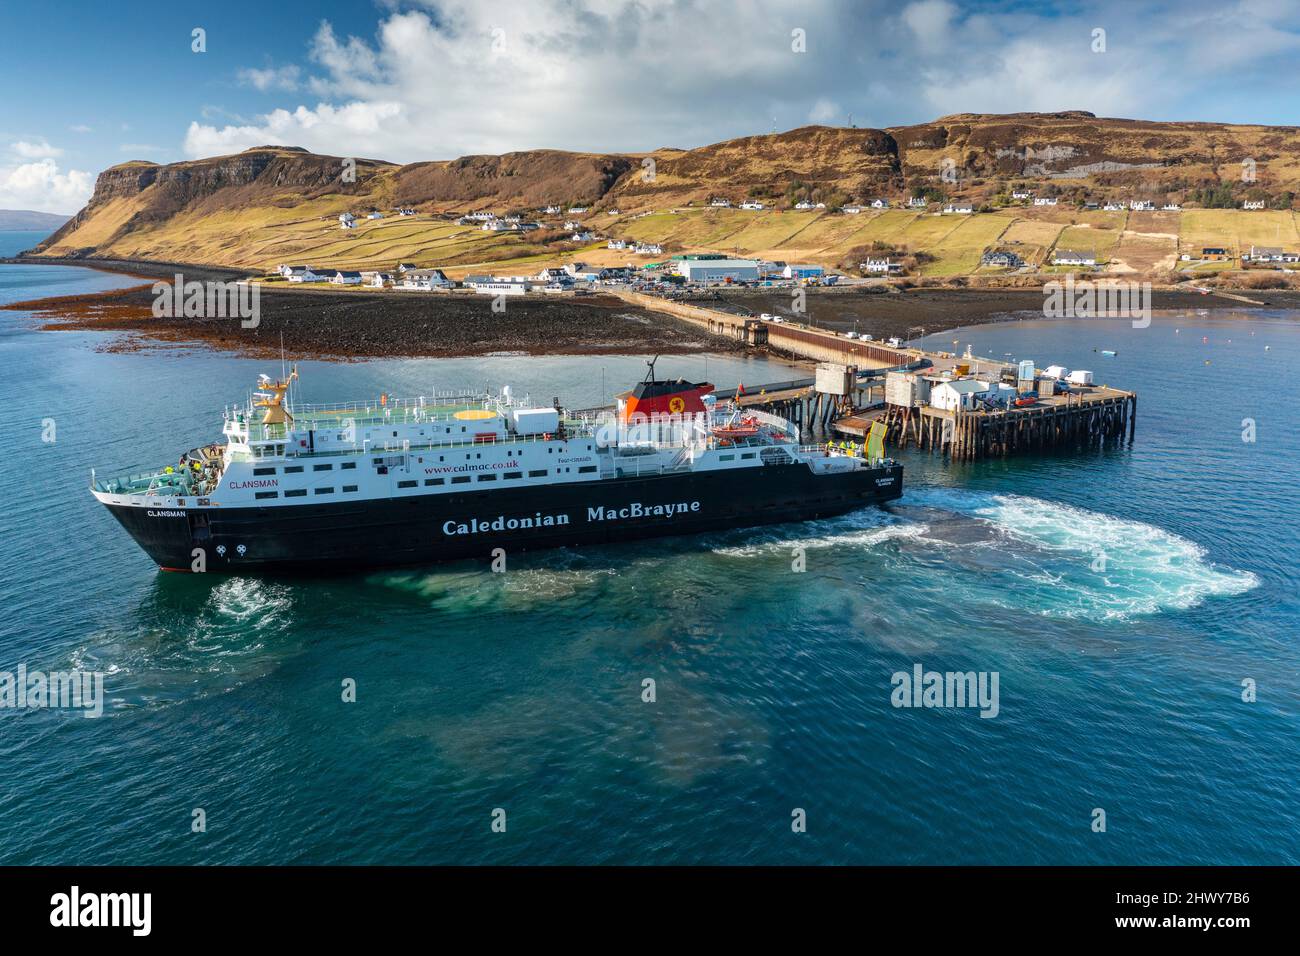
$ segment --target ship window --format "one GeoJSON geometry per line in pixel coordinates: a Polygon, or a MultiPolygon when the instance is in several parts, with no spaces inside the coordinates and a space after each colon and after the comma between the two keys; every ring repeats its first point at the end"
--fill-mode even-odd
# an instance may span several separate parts
{"type": "Polygon", "coordinates": [[[413,480],[408,480],[404,481],[398,481],[398,488],[411,488],[417,486],[418,482],[413,480]]]}
{"type": "Polygon", "coordinates": [[[504,480],[518,479],[522,477],[522,472],[507,472],[502,476],[504,480]]]}
{"type": "Polygon", "coordinates": [[[278,492],[273,491],[269,492],[259,492],[255,493],[255,499],[269,499],[278,497],[278,492]]]}
{"type": "Polygon", "coordinates": [[[538,470],[531,470],[527,473],[530,478],[543,477],[547,476],[548,472],[546,469],[542,469],[538,470]]]}
{"type": "Polygon", "coordinates": [[[376,465],[380,465],[384,462],[382,458],[377,457],[372,459],[372,464],[376,465]]]}
{"type": "Polygon", "coordinates": [[[720,461],[733,461],[735,458],[734,454],[726,454],[724,455],[720,455],[719,458],[720,461]]]}
{"type": "Polygon", "coordinates": [[[469,476],[457,476],[450,479],[453,484],[463,483],[467,483],[471,480],[469,476]]]}
{"type": "Polygon", "coordinates": [[[427,486],[435,486],[444,484],[444,479],[440,478],[431,478],[425,480],[424,484],[427,486]]]}
{"type": "Polygon", "coordinates": [[[579,468],[579,473],[591,473],[597,471],[596,466],[583,466],[579,468]]]}
{"type": "Polygon", "coordinates": [[[285,474],[301,473],[303,470],[303,466],[288,466],[283,469],[285,474]]]}
{"type": "Polygon", "coordinates": [[[273,466],[268,468],[257,468],[253,469],[253,476],[259,476],[272,475],[276,474],[276,470],[273,466]]]}
{"type": "Polygon", "coordinates": [[[358,489],[358,485],[344,485],[343,488],[343,492],[346,493],[356,492],[358,489]]]}
{"type": "Polygon", "coordinates": [[[340,467],[345,470],[350,469],[356,469],[356,462],[343,462],[340,467]]]}
{"type": "Polygon", "coordinates": [[[315,489],[314,492],[317,495],[330,494],[334,494],[334,487],[321,487],[315,489]]]}
{"type": "Polygon", "coordinates": [[[481,482],[491,481],[495,481],[497,476],[495,475],[477,475],[477,480],[481,482]]]}
{"type": "Polygon", "coordinates": [[[315,472],[324,471],[333,470],[333,465],[329,463],[323,464],[315,464],[313,467],[315,472]]]}
{"type": "Polygon", "coordinates": [[[290,490],[286,490],[284,494],[285,497],[299,497],[306,496],[307,490],[305,489],[294,489],[290,490]]]}
{"type": "Polygon", "coordinates": [[[741,457],[742,460],[747,459],[753,459],[756,453],[750,452],[748,453],[742,453],[741,457]]]}
{"type": "Polygon", "coordinates": [[[552,447],[548,447],[547,452],[548,450],[548,454],[552,454],[554,453],[554,449],[552,447]]]}
{"type": "Polygon", "coordinates": [[[397,437],[398,433],[395,429],[392,433],[393,438],[394,437],[397,437]]]}

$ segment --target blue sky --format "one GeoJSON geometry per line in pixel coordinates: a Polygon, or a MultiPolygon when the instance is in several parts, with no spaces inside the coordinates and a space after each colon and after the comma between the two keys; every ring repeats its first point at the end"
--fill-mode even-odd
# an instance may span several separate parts
{"type": "Polygon", "coordinates": [[[734,0],[462,0],[175,3],[11,2],[0,6],[0,89],[8,91],[0,117],[0,206],[71,213],[86,202],[98,171],[131,158],[163,162],[227,153],[270,142],[402,162],[539,147],[634,152],[669,145],[686,147],[813,122],[880,127],[926,121],[950,113],[1087,109],[1100,115],[1289,125],[1300,123],[1300,4],[1278,0],[1235,2],[982,3],[953,0],[734,0]],[[195,27],[206,30],[206,53],[191,51],[195,27]]]}

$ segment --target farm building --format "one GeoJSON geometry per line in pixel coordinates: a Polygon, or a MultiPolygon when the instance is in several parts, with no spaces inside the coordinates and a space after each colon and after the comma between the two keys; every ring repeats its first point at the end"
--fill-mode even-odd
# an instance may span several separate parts
{"type": "Polygon", "coordinates": [[[1095,253],[1063,249],[1058,249],[1053,253],[1052,264],[1057,265],[1080,266],[1095,266],[1097,262],[1095,253]]]}
{"type": "Polygon", "coordinates": [[[824,275],[824,267],[816,265],[804,265],[788,264],[782,271],[782,277],[790,279],[797,279],[816,278],[824,275]]]}

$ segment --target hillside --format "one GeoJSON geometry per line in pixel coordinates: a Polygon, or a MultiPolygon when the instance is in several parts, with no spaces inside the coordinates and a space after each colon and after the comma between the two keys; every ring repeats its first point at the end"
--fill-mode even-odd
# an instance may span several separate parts
{"type": "Polygon", "coordinates": [[[666,252],[708,249],[832,263],[869,245],[928,255],[923,272],[945,277],[977,272],[980,251],[994,244],[1015,248],[1036,264],[1056,245],[1091,248],[1121,272],[1166,268],[1194,244],[1296,244],[1290,192],[1300,192],[1300,130],[1294,128],[1151,122],[1064,114],[954,115],[925,124],[882,130],[816,126],[731,140],[690,150],[663,148],[645,155],[602,155],[540,150],[405,165],[357,158],[354,181],[344,181],[345,160],[287,147],[258,147],[236,155],[165,165],[131,161],[102,172],[89,205],[38,247],[38,254],[188,261],[261,269],[292,259],[324,267],[392,266],[398,260],[464,271],[515,265],[521,270],[571,254],[597,261],[626,261],[628,255],[564,242],[558,228],[567,214],[547,218],[543,231],[519,236],[455,225],[454,215],[475,209],[535,211],[546,205],[590,205],[582,220],[599,234],[662,243],[666,252]],[[898,208],[852,216],[790,209],[797,198],[836,205],[883,196],[899,201],[920,190],[986,207],[983,216],[943,217],[898,208]],[[1080,200],[1137,199],[1195,205],[1214,189],[1219,204],[1261,197],[1271,209],[1242,216],[1229,209],[1199,209],[1177,214],[1083,211],[1080,200]],[[1009,204],[1013,187],[1061,197],[1059,206],[1048,208],[1009,204]],[[713,198],[764,200],[764,212],[706,208],[713,198]],[[342,231],[336,218],[345,211],[359,216],[357,229],[342,231]],[[412,207],[418,215],[394,217],[396,207],[412,207]],[[1247,159],[1256,179],[1242,182],[1247,159]],[[385,218],[364,219],[373,208],[385,218]]]}
{"type": "Polygon", "coordinates": [[[0,231],[37,231],[50,232],[57,229],[69,220],[70,216],[27,210],[10,210],[0,209],[0,231]]]}

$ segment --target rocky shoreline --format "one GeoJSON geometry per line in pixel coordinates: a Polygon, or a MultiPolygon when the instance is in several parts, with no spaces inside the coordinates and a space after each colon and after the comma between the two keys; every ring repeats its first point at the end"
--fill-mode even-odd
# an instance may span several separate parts
{"type": "MultiPolygon", "coordinates": [[[[258,327],[243,329],[238,319],[154,318],[149,283],[122,290],[13,303],[4,308],[32,312],[45,329],[132,333],[102,347],[116,351],[194,343],[255,356],[278,355],[281,348],[301,357],[342,360],[375,357],[451,357],[495,354],[679,354],[744,351],[746,347],[732,339],[714,335],[668,315],[634,306],[610,295],[510,298],[503,313],[493,313],[491,296],[309,288],[261,288],[258,327]]],[[[1043,312],[1042,288],[986,289],[913,289],[887,292],[881,286],[806,291],[806,315],[796,317],[817,326],[885,338],[1003,321],[1043,312]]],[[[20,258],[0,261],[81,266],[153,280],[171,280],[179,272],[189,281],[231,281],[249,277],[246,271],[198,265],[134,260],[20,258]]],[[[1199,309],[1300,308],[1300,292],[1269,290],[1238,298],[1156,289],[1151,296],[1153,309],[1199,309]]],[[[715,307],[792,317],[790,290],[728,290],[697,302],[715,307]]]]}

